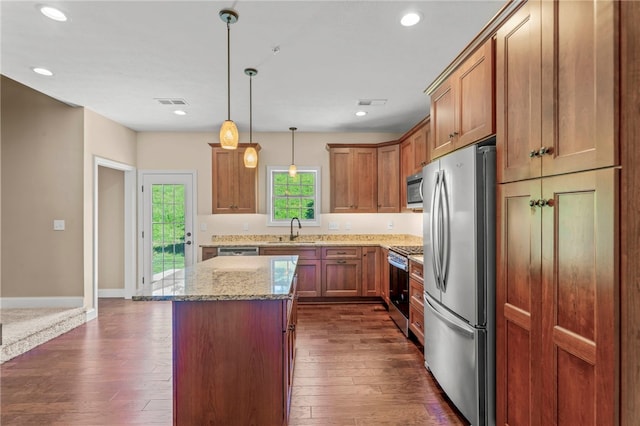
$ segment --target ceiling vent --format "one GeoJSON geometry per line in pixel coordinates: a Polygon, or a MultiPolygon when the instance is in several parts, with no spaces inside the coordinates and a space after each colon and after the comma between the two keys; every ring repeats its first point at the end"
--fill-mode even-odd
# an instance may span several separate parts
{"type": "Polygon", "coordinates": [[[184,99],[176,98],[155,98],[160,104],[165,105],[187,105],[187,103],[184,99]]]}
{"type": "Polygon", "coordinates": [[[386,104],[387,100],[388,99],[359,99],[357,105],[360,106],[381,106],[386,104]]]}

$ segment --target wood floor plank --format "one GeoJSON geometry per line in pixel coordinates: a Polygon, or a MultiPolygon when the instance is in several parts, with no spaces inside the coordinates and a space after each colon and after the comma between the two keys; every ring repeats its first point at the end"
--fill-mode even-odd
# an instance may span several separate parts
{"type": "MultiPolygon", "coordinates": [[[[0,365],[0,425],[96,425],[172,425],[172,375],[171,302],[135,302],[118,299],[99,299],[99,318],[0,365]]],[[[340,305],[301,305],[298,312],[296,361],[291,403],[290,426],[463,425],[467,424],[447,401],[441,390],[424,367],[421,350],[401,334],[381,305],[370,304],[340,305]]]]}

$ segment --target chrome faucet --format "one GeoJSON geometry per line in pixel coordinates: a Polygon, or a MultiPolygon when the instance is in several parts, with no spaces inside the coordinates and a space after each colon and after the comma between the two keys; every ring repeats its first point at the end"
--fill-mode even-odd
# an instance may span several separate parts
{"type": "Polygon", "coordinates": [[[295,219],[298,223],[298,226],[300,230],[302,227],[300,221],[298,217],[293,217],[291,220],[291,227],[289,239],[292,241],[299,236],[299,232],[296,232],[296,235],[293,234],[293,223],[295,219]]]}

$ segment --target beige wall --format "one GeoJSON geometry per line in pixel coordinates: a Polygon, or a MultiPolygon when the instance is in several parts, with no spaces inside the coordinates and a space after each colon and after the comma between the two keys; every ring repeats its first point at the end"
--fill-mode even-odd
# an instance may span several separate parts
{"type": "Polygon", "coordinates": [[[94,185],[94,164],[96,156],[130,166],[136,167],[136,132],[85,108],[84,119],[84,190],[83,194],[84,204],[84,302],[86,307],[93,307],[93,273],[94,269],[93,258],[93,225],[94,211],[93,207],[94,185]]]}
{"type": "Polygon", "coordinates": [[[98,289],[124,289],[124,255],[123,251],[124,243],[124,172],[101,166],[98,169],[98,289]]]}
{"type": "Polygon", "coordinates": [[[2,171],[2,215],[2,297],[77,297],[83,295],[83,260],[81,255],[83,242],[83,177],[82,166],[83,144],[83,109],[68,106],[3,76],[1,97],[2,171]],[[66,231],[53,231],[53,219],[65,219],[66,231]]]}

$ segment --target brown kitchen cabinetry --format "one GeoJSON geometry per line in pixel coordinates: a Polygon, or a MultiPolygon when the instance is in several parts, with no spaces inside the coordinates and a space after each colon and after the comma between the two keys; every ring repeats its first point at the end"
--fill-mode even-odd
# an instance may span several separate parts
{"type": "MultiPolygon", "coordinates": [[[[227,213],[257,213],[257,168],[245,168],[244,163],[244,153],[249,144],[239,144],[237,149],[233,150],[224,149],[218,144],[209,144],[212,148],[212,214],[227,213]]],[[[261,148],[258,144],[253,144],[257,151],[261,148]]]]}
{"type": "Polygon", "coordinates": [[[410,298],[409,313],[409,329],[416,337],[419,342],[424,346],[424,308],[423,295],[424,291],[423,270],[423,265],[410,259],[409,264],[409,294],[410,298]]]}
{"type": "Polygon", "coordinates": [[[393,142],[393,144],[377,147],[377,154],[378,160],[377,167],[377,213],[396,213],[400,212],[400,149],[399,144],[393,142]]]}
{"type": "Polygon", "coordinates": [[[202,261],[212,258],[217,256],[217,247],[202,247],[202,261]]]}
{"type": "Polygon", "coordinates": [[[381,270],[379,260],[379,256],[380,248],[375,246],[364,246],[362,249],[362,278],[361,282],[362,296],[380,296],[381,292],[380,293],[381,270]]]}
{"type": "Polygon", "coordinates": [[[618,283],[616,239],[617,231],[617,216],[618,170],[611,168],[500,185],[498,214],[500,226],[498,231],[497,316],[497,424],[615,424],[617,351],[616,327],[618,283]]]}
{"type": "Polygon", "coordinates": [[[444,80],[436,87],[430,91],[431,100],[430,119],[431,124],[430,147],[429,152],[431,159],[439,157],[459,148],[483,139],[495,133],[494,72],[494,49],[493,40],[489,39],[467,58],[444,80]]]}
{"type": "Polygon", "coordinates": [[[377,153],[377,148],[373,147],[360,148],[348,147],[330,147],[330,212],[335,213],[368,213],[377,212],[378,208],[378,187],[377,172],[378,168],[377,153]]]}
{"type": "Polygon", "coordinates": [[[401,209],[406,210],[407,203],[406,184],[407,177],[417,173],[421,173],[423,167],[429,162],[429,155],[428,146],[430,134],[430,119],[428,116],[412,129],[400,144],[400,159],[401,209]]]}
{"type": "Polygon", "coordinates": [[[327,297],[353,297],[361,295],[362,264],[360,247],[322,247],[322,296],[327,297]]]}
{"type": "Polygon", "coordinates": [[[614,424],[618,423],[620,342],[619,311],[620,277],[619,224],[620,174],[618,153],[617,78],[618,2],[528,1],[501,26],[496,35],[496,82],[498,174],[499,184],[496,307],[497,342],[496,351],[496,417],[498,425],[614,424]]]}
{"type": "Polygon", "coordinates": [[[321,249],[318,247],[264,247],[260,248],[260,255],[298,255],[297,271],[297,295],[303,299],[309,297],[319,297],[322,295],[321,288],[322,283],[321,274],[321,249]]]}
{"type": "Polygon", "coordinates": [[[529,1],[497,31],[496,52],[496,79],[497,129],[501,137],[497,139],[498,169],[498,182],[507,182],[611,166],[619,164],[616,136],[616,64],[615,59],[616,25],[615,4],[609,1],[598,2],[597,7],[591,2],[553,1],[529,1]]]}
{"type": "Polygon", "coordinates": [[[381,247],[379,251],[379,261],[381,274],[380,279],[380,295],[384,302],[388,308],[389,302],[390,272],[389,268],[388,255],[389,250],[387,248],[381,247]]]}

